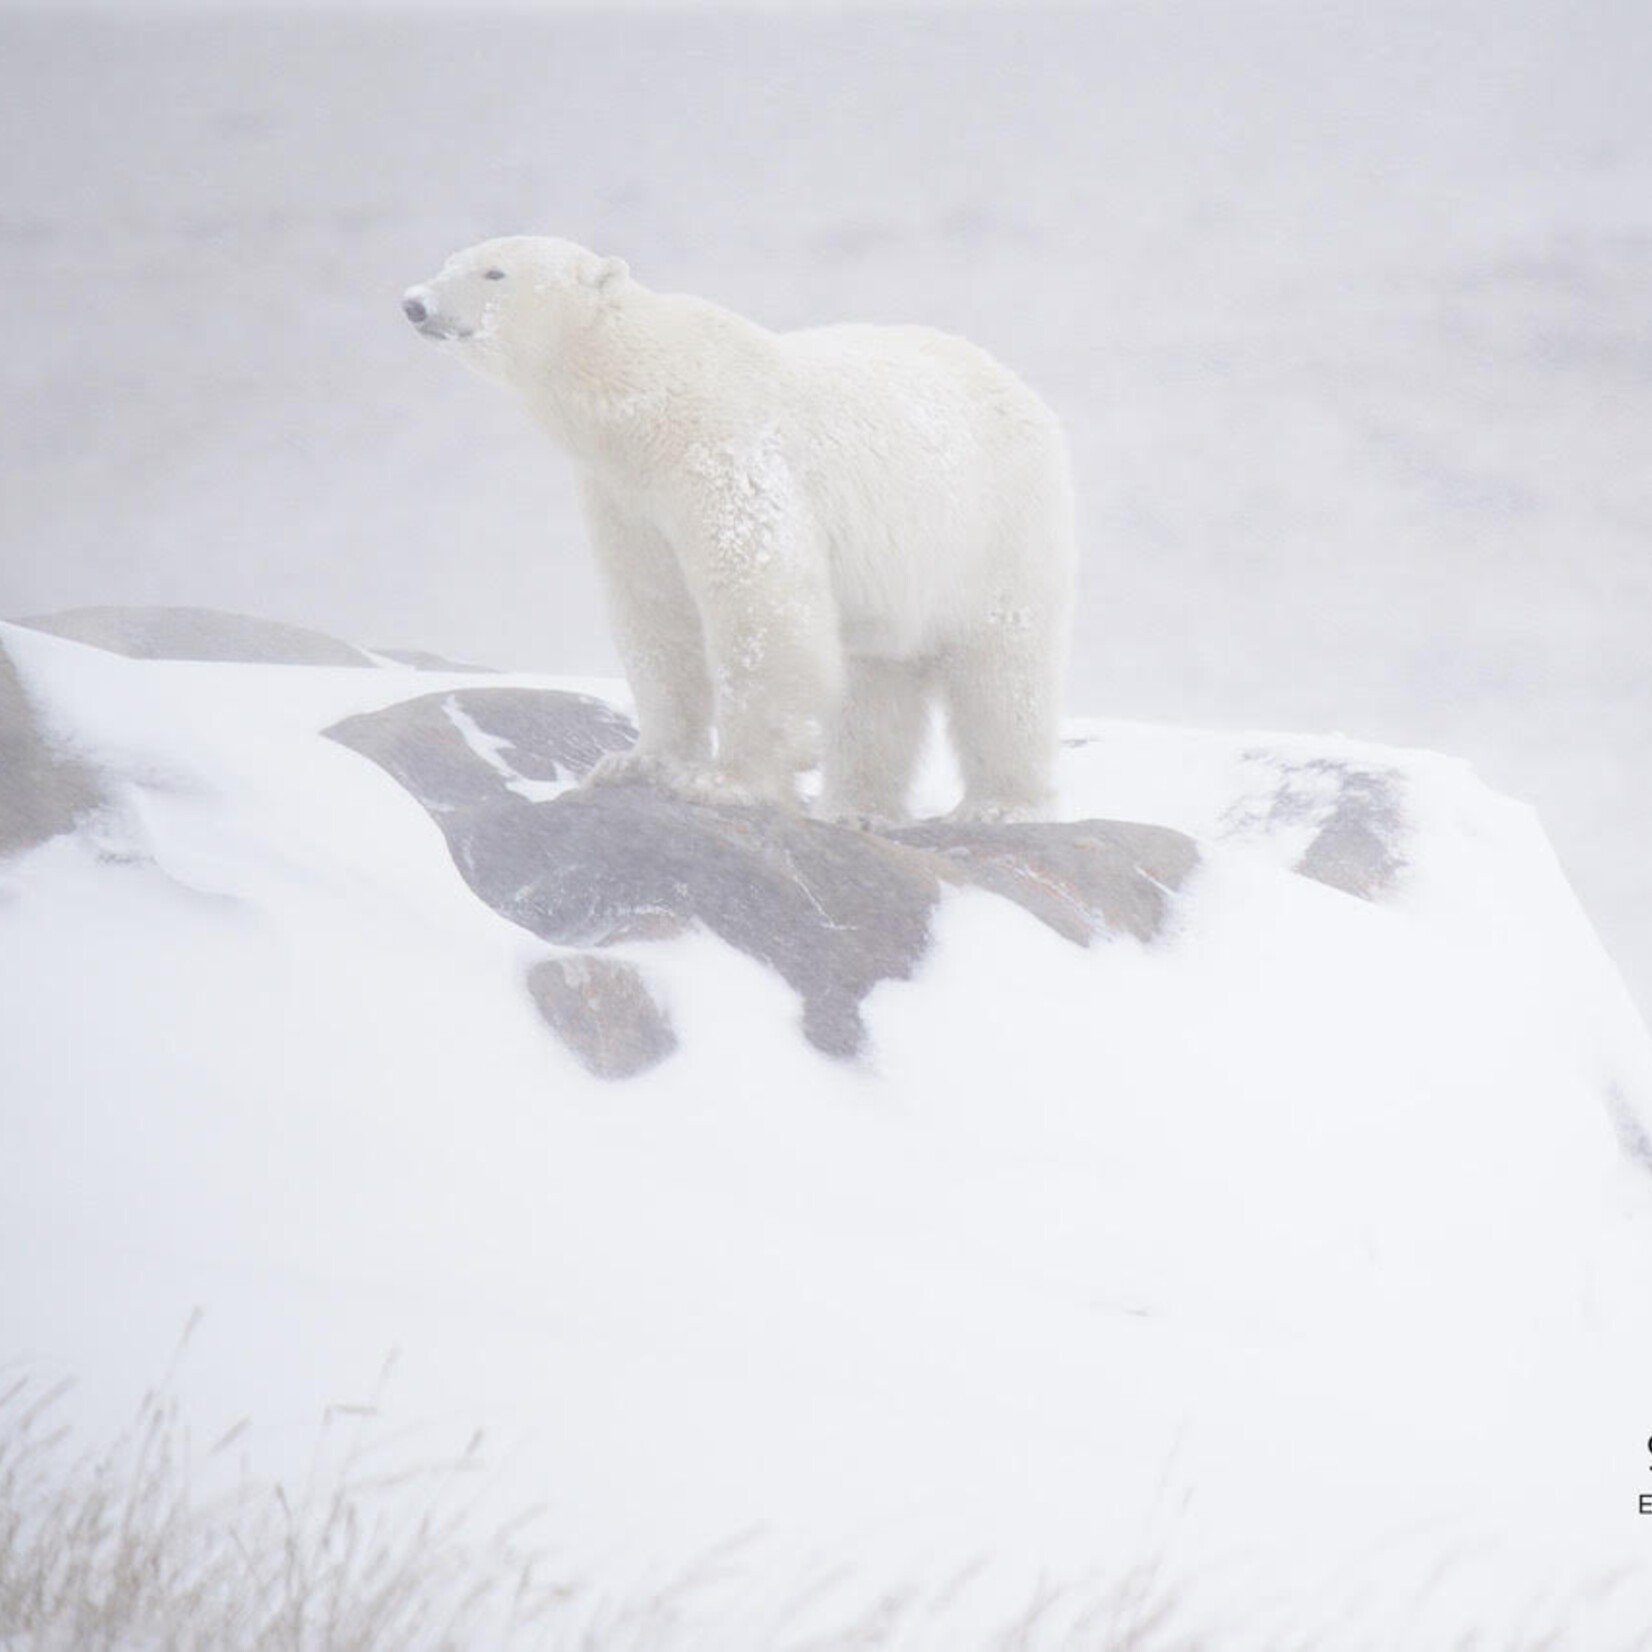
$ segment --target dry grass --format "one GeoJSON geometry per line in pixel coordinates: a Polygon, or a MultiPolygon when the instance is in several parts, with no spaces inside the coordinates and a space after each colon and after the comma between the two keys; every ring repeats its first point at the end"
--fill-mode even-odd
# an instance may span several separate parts
{"type": "Polygon", "coordinates": [[[322,1418],[309,1472],[298,1487],[256,1484],[243,1473],[232,1492],[205,1499],[194,1491],[196,1470],[230,1453],[247,1426],[243,1421],[197,1457],[168,1379],[145,1395],[132,1424],[107,1448],[90,1456],[76,1451],[70,1428],[55,1421],[71,1382],[47,1385],[26,1372],[0,1388],[0,1646],[66,1652],[172,1652],[366,1652],[370,1649],[500,1647],[543,1640],[565,1589],[543,1574],[541,1556],[517,1547],[508,1527],[477,1543],[461,1482],[481,1469],[480,1435],[458,1457],[388,1474],[374,1471],[376,1405],[334,1407],[322,1418]]]}
{"type": "MultiPolygon", "coordinates": [[[[245,1421],[197,1453],[175,1397],[171,1373],[145,1396],[133,1421],[106,1450],[82,1452],[60,1417],[72,1385],[23,1372],[0,1380],[0,1652],[504,1652],[526,1646],[557,1652],[1177,1652],[1221,1652],[1230,1635],[1187,1627],[1182,1600],[1152,1565],[1098,1583],[1049,1585],[1001,1617],[960,1609],[989,1568],[979,1561],[937,1586],[878,1589],[848,1567],[766,1576],[760,1534],[732,1541],[618,1597],[565,1578],[523,1537],[528,1517],[479,1535],[473,1488],[486,1480],[479,1434],[456,1456],[396,1470],[377,1466],[406,1452],[407,1439],[386,1434],[376,1404],[333,1407],[322,1419],[307,1472],[296,1486],[259,1483],[231,1464],[245,1421]],[[196,1489],[197,1476],[232,1488],[209,1496],[196,1489]]],[[[1514,1641],[1474,1632],[1408,1645],[1403,1652],[1550,1652],[1581,1643],[1573,1632],[1623,1579],[1604,1579],[1564,1610],[1541,1610],[1514,1641]]],[[[1267,1641],[1278,1652],[1372,1647],[1354,1619],[1320,1632],[1289,1631],[1267,1641]]],[[[1634,1638],[1612,1640],[1611,1652],[1646,1646],[1634,1638]]]]}
{"type": "MultiPolygon", "coordinates": [[[[242,1468],[230,1492],[199,1494],[196,1477],[222,1482],[245,1421],[197,1454],[174,1392],[172,1372],[145,1396],[132,1423],[102,1452],[82,1453],[60,1415],[73,1384],[24,1373],[0,1384],[0,1648],[13,1652],[479,1652],[532,1646],[562,1652],[826,1652],[936,1645],[935,1630],[985,1568],[970,1565],[942,1587],[875,1590],[849,1568],[828,1568],[775,1585],[762,1566],[760,1533],[733,1540],[632,1591],[624,1600],[570,1582],[518,1536],[525,1519],[477,1539],[468,1482],[483,1473],[480,1435],[458,1457],[392,1472],[375,1467],[407,1444],[383,1433],[378,1404],[333,1407],[322,1419],[308,1472],[297,1487],[254,1482],[242,1468]]],[[[1144,1573],[1082,1605],[1080,1591],[1048,1588],[979,1638],[981,1652],[1192,1652],[1197,1643],[1167,1634],[1169,1607],[1144,1573]]]]}

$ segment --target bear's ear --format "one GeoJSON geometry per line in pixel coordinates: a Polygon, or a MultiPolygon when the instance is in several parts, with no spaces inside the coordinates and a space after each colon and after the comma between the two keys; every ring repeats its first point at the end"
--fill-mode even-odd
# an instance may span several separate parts
{"type": "Polygon", "coordinates": [[[628,266],[622,258],[610,256],[599,260],[590,278],[592,285],[600,292],[611,293],[629,274],[628,266]]]}

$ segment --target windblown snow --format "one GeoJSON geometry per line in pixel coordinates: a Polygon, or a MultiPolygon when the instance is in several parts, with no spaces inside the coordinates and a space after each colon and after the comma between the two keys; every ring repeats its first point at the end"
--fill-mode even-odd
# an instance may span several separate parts
{"type": "MultiPolygon", "coordinates": [[[[871,991],[864,1056],[832,1062],[799,1038],[797,997],[779,976],[705,932],[614,945],[660,989],[681,1040],[675,1055],[622,1084],[594,1079],[539,1019],[522,980],[554,948],[493,912],[467,889],[433,820],[387,772],[321,734],[347,716],[466,684],[618,690],[520,677],[130,659],[12,625],[0,637],[44,726],[98,778],[105,805],[79,827],[0,864],[0,1357],[77,1374],[76,1419],[93,1433],[127,1415],[195,1307],[205,1315],[177,1381],[204,1440],[250,1417],[240,1448],[259,1473],[293,1473],[321,1408],[361,1396],[399,1349],[383,1416],[419,1444],[487,1430],[490,1507],[542,1506],[539,1530],[558,1563],[619,1593],[732,1539],[704,1603],[724,1652],[799,1643],[845,1599],[930,1590],[901,1647],[969,1648],[1018,1602],[1051,1585],[1050,1633],[1073,1603],[1145,1567],[1219,1648],[1512,1644],[1553,1611],[1581,1647],[1634,1646],[1652,1615],[1637,1497],[1647,1485],[1652,1069],[1648,1038],[1531,814],[1446,758],[1343,741],[1097,722],[1068,725],[1059,814],[1175,826],[1201,846],[1159,937],[1075,944],[983,889],[946,891],[919,972],[871,991]]],[[[509,748],[455,718],[472,751],[509,770],[509,748]]]]}

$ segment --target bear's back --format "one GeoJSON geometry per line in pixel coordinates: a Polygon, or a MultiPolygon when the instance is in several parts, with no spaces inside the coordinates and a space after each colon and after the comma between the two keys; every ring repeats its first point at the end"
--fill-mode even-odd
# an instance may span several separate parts
{"type": "Polygon", "coordinates": [[[964,338],[929,326],[913,324],[837,323],[778,334],[783,353],[810,371],[881,375],[909,387],[925,385],[975,395],[1013,395],[1041,408],[1042,404],[1028,386],[986,350],[964,338]]]}

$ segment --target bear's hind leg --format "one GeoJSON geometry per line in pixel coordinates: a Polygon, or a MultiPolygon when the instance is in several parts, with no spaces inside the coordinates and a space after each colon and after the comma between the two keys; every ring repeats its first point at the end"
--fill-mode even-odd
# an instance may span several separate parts
{"type": "Polygon", "coordinates": [[[942,664],[942,688],[947,710],[949,735],[964,782],[963,798],[947,818],[958,821],[1028,821],[1046,818],[1054,797],[1053,774],[1058,741],[1061,658],[1048,646],[1046,633],[1037,626],[1004,624],[947,653],[942,664]]]}
{"type": "Polygon", "coordinates": [[[846,824],[895,824],[906,818],[909,787],[928,725],[930,686],[924,666],[914,663],[853,656],[846,660],[844,692],[839,707],[828,725],[822,763],[822,790],[818,814],[846,824]]]}

